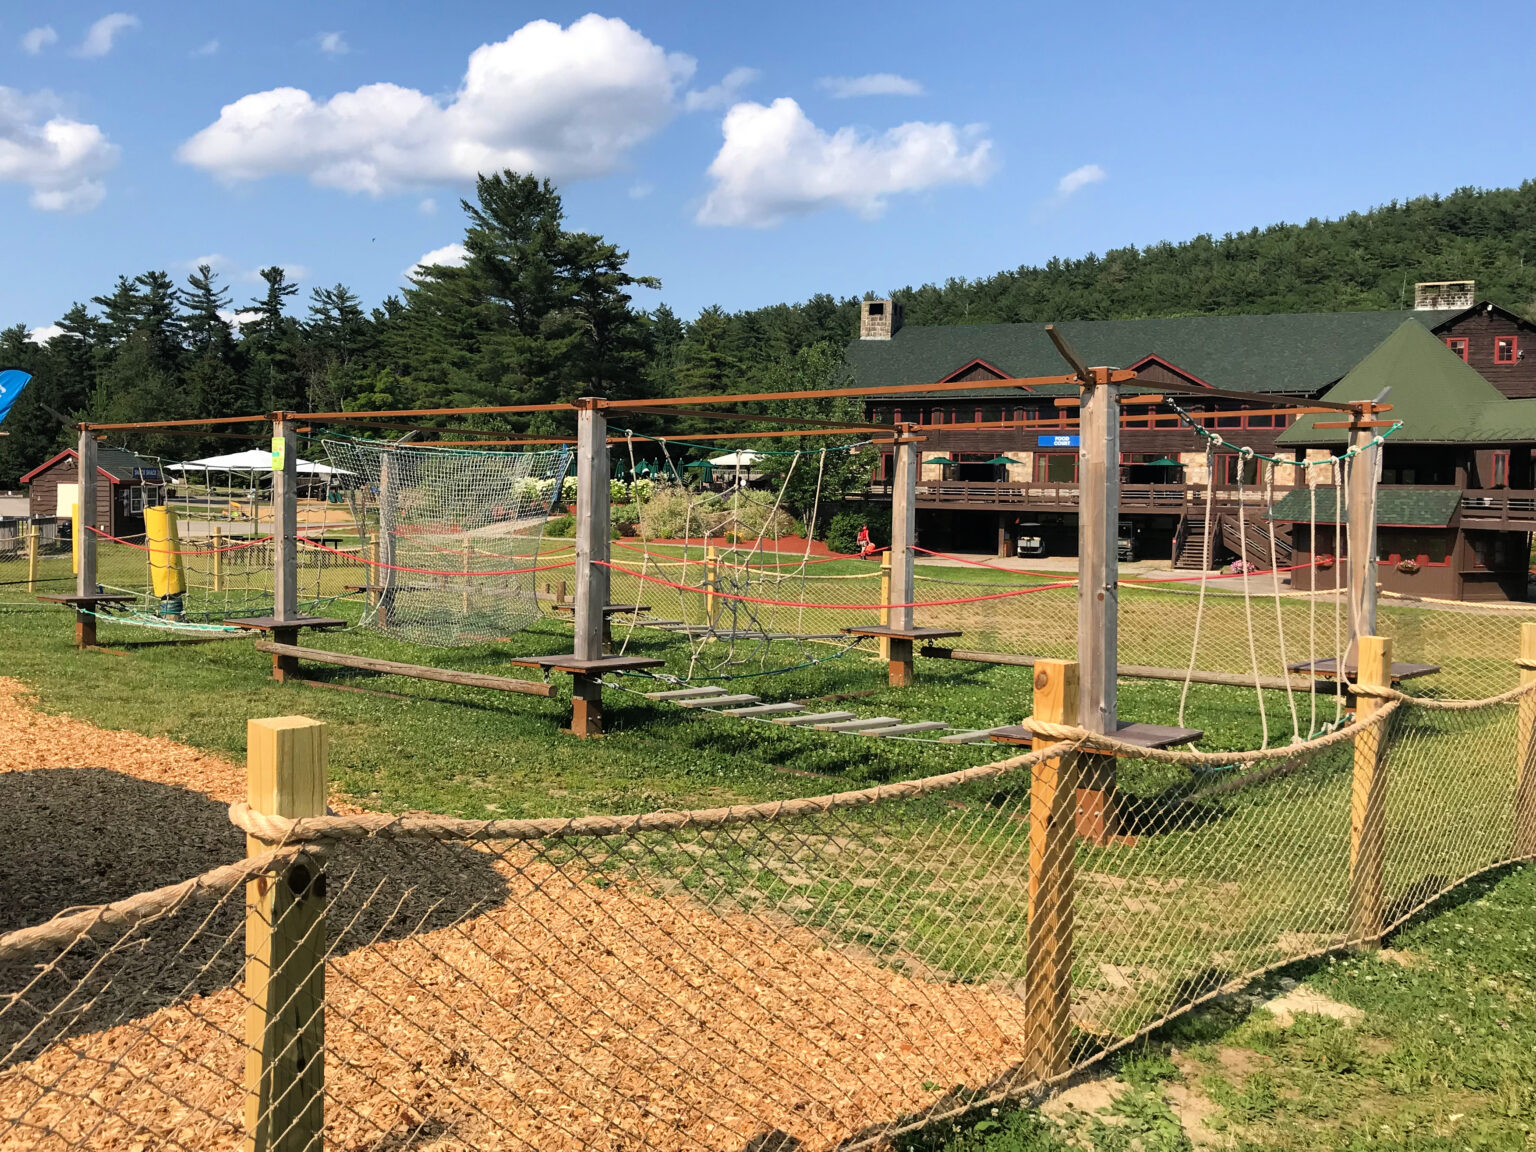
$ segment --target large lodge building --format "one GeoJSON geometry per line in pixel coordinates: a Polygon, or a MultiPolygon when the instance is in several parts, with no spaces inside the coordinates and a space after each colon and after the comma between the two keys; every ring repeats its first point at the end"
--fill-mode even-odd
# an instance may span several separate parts
{"type": "MultiPolygon", "coordinates": [[[[1390,385],[1391,417],[1405,422],[1384,447],[1378,512],[1380,584],[1410,595],[1477,600],[1525,599],[1531,537],[1536,528],[1536,325],[1496,303],[1478,300],[1470,281],[1417,285],[1414,310],[1069,322],[1057,326],[1088,363],[1136,369],[1140,379],[1125,394],[1156,394],[1160,383],[1328,400],[1372,398],[1390,385]]],[[[1010,553],[1019,534],[1043,537],[1046,554],[1075,554],[1077,503],[1076,412],[1054,402],[1075,388],[1046,388],[894,394],[865,400],[870,421],[924,424],[918,496],[918,534],[925,548],[1010,553]]],[[[1138,559],[1164,559],[1191,570],[1219,564],[1241,548],[1239,522],[1247,527],[1250,558],[1269,556],[1269,522],[1236,513],[1241,500],[1256,501],[1257,464],[1225,449],[1215,455],[1213,516],[1205,519],[1208,455],[1203,440],[1167,407],[1127,405],[1122,414],[1120,535],[1138,559]]],[[[904,327],[899,303],[872,299],[862,304],[860,333],[847,355],[859,386],[875,387],[1060,375],[1066,369],[1041,323],[904,327]]],[[[1196,393],[1176,395],[1180,404],[1226,440],[1284,460],[1318,459],[1344,450],[1345,432],[1311,428],[1318,419],[1196,393]]],[[[1274,514],[1282,565],[1334,552],[1331,483],[1309,497],[1303,469],[1276,467],[1274,514]],[[1309,529],[1314,513],[1320,526],[1315,541],[1309,529]]],[[[889,500],[889,458],[877,473],[870,498],[889,500]]]]}

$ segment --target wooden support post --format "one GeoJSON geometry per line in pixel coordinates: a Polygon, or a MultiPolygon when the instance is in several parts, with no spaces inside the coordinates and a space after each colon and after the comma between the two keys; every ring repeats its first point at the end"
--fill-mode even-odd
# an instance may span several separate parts
{"type": "MultiPolygon", "coordinates": [[[[1513,855],[1517,858],[1536,856],[1536,694],[1520,698],[1519,707],[1513,855]]],[[[1525,686],[1536,682],[1536,623],[1522,623],[1520,637],[1520,682],[1525,686]]]]}
{"type": "Polygon", "coordinates": [[[571,732],[579,737],[602,734],[603,728],[601,677],[577,674],[572,677],[572,696],[573,706],[571,732]]]}
{"type": "Polygon", "coordinates": [[[396,528],[398,517],[398,467],[386,452],[381,460],[378,506],[379,523],[376,544],[380,567],[376,571],[376,582],[381,586],[377,603],[377,621],[380,627],[389,627],[392,621],[395,596],[396,573],[393,566],[396,562],[396,528]]]}
{"type": "MultiPolygon", "coordinates": [[[[1078,627],[1078,649],[1081,674],[1081,723],[1087,730],[1113,735],[1117,731],[1119,444],[1120,425],[1118,387],[1107,383],[1107,369],[1089,369],[1081,388],[1079,473],[1080,477],[1078,627]]],[[[1083,755],[1079,763],[1080,784],[1076,800],[1076,827],[1079,834],[1095,843],[1106,843],[1118,834],[1115,787],[1116,765],[1112,756],[1083,755]]]]}
{"type": "Polygon", "coordinates": [[[41,527],[31,523],[27,526],[26,547],[28,593],[35,593],[39,575],[41,527]]]}
{"type": "Polygon", "coordinates": [[[370,586],[366,599],[370,607],[377,609],[380,603],[381,595],[378,586],[382,584],[380,564],[380,533],[376,531],[368,535],[367,560],[364,583],[370,586]]]}
{"type": "Polygon", "coordinates": [[[707,545],[705,550],[704,577],[705,623],[712,628],[716,625],[717,618],[717,599],[719,562],[717,548],[713,545],[707,545]]]}
{"type": "MultiPolygon", "coordinates": [[[[893,468],[891,570],[887,615],[888,625],[899,631],[911,631],[914,620],[913,607],[915,580],[915,521],[918,474],[918,439],[912,436],[911,425],[903,425],[895,444],[893,468]]],[[[894,687],[909,686],[914,680],[913,643],[893,636],[888,649],[888,683],[894,687]]]]}
{"type": "MultiPolygon", "coordinates": [[[[891,610],[889,606],[892,601],[891,595],[892,581],[892,552],[888,549],[881,554],[880,600],[884,606],[880,611],[880,624],[887,627],[891,622],[891,610]]],[[[880,638],[879,643],[880,658],[890,661],[890,638],[880,638]]]]}
{"type": "Polygon", "coordinates": [[[1080,479],[1079,520],[1078,656],[1081,672],[1082,726],[1092,732],[1114,734],[1117,723],[1117,653],[1119,469],[1119,425],[1117,388],[1107,383],[1108,370],[1091,368],[1092,382],[1085,381],[1081,390],[1079,475],[1080,479]]]}
{"type": "Polygon", "coordinates": [[[1376,513],[1380,449],[1365,450],[1375,436],[1374,430],[1357,423],[1350,430],[1350,447],[1362,449],[1349,464],[1348,489],[1348,521],[1347,525],[1349,598],[1348,605],[1349,640],[1353,642],[1376,633],[1378,596],[1376,553],[1376,513]]]}
{"type": "MultiPolygon", "coordinates": [[[[576,579],[574,610],[574,654],[581,660],[598,660],[604,653],[605,609],[609,601],[610,573],[606,565],[609,558],[610,501],[609,456],[606,440],[606,420],[601,399],[592,398],[578,399],[576,579]]],[[[602,731],[601,677],[573,676],[573,703],[572,732],[581,737],[602,731]]]]}
{"type": "Polygon", "coordinates": [[[297,517],[297,475],[296,468],[299,439],[291,422],[279,414],[272,424],[272,466],[274,573],[274,617],[280,621],[298,616],[297,517]]]}
{"type": "MultiPolygon", "coordinates": [[[[96,595],[98,591],[97,568],[97,538],[92,529],[96,523],[98,512],[98,481],[97,442],[94,433],[82,425],[79,433],[78,448],[77,505],[72,525],[77,559],[76,596],[96,595]]],[[[91,618],[92,643],[94,641],[94,618],[91,618]]]]}
{"type": "Polygon", "coordinates": [[[213,592],[222,592],[224,588],[224,556],[222,550],[222,531],[218,525],[213,525],[211,529],[211,580],[213,592]]]}
{"type": "MultiPolygon", "coordinates": [[[[300,679],[299,659],[293,655],[273,653],[273,679],[282,682],[300,679]]],[[[272,638],[275,643],[287,645],[297,645],[299,630],[295,628],[279,628],[272,629],[272,638]]]]}
{"type": "MultiPolygon", "coordinates": [[[[1385,924],[1384,870],[1387,773],[1383,757],[1386,744],[1383,728],[1380,724],[1355,736],[1351,814],[1350,871],[1349,897],[1350,941],[1361,946],[1377,946],[1385,924]]],[[[1368,635],[1358,638],[1358,683],[1361,687],[1391,687],[1392,640],[1368,635]]],[[[1385,701],[1373,695],[1360,695],[1356,708],[1357,720],[1367,720],[1379,710],[1385,701]]]]}
{"type": "MultiPolygon", "coordinates": [[[[1031,769],[1027,940],[1025,966],[1026,1064],[1032,1077],[1055,1076],[1069,1068],[1071,1052],[1071,974],[1074,958],[1075,832],[1074,813],[1080,757],[1077,753],[1041,762],[1031,769]]],[[[1079,723],[1079,668],[1075,662],[1041,659],[1035,667],[1032,715],[1043,721],[1067,724],[1079,723]]],[[[1055,740],[1037,736],[1032,743],[1036,750],[1050,746],[1055,740]]]]}
{"type": "MultiPolygon", "coordinates": [[[[248,882],[246,897],[246,967],[243,993],[246,999],[245,1152],[311,1152],[320,1148],[324,1114],[324,982],[326,882],[318,856],[303,854],[282,873],[248,882]]],[[[294,818],[324,815],[326,794],[326,725],[303,716],[248,721],[248,804],[257,813],[294,818]]],[[[270,846],[248,836],[247,854],[266,852],[270,846]]]]}

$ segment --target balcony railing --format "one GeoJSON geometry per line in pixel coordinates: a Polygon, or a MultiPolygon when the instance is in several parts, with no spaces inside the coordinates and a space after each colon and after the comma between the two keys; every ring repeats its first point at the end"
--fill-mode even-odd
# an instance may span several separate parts
{"type": "Polygon", "coordinates": [[[1464,526],[1491,529],[1506,527],[1529,529],[1536,526],[1536,490],[1471,490],[1463,492],[1460,503],[1461,522],[1464,526]]]}
{"type": "MultiPolygon", "coordinates": [[[[1073,509],[1079,506],[1080,490],[1077,484],[995,481],[921,481],[917,486],[917,501],[920,506],[1011,506],[1057,509],[1073,509]]],[[[1207,497],[1205,486],[1183,484],[1121,484],[1121,509],[1164,509],[1176,513],[1192,505],[1203,505],[1207,497]]],[[[1231,506],[1241,501],[1255,503],[1263,501],[1263,493],[1255,486],[1239,489],[1218,486],[1213,496],[1217,504],[1231,506]]],[[[871,483],[869,494],[875,497],[890,497],[892,485],[888,481],[871,483]]]]}

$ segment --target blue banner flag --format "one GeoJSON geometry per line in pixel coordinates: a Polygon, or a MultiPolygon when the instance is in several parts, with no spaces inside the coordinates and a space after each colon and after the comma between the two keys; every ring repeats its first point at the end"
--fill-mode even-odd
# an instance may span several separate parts
{"type": "Polygon", "coordinates": [[[0,424],[4,421],[14,403],[32,377],[29,373],[18,369],[0,369],[0,424]]]}

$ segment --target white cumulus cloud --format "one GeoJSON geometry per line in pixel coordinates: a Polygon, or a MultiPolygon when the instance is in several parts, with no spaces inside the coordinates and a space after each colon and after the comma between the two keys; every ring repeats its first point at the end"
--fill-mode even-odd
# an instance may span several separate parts
{"type": "Polygon", "coordinates": [[[834,206],[846,207],[869,219],[880,214],[889,196],[949,184],[980,184],[992,173],[992,144],[974,127],[962,129],[948,123],[909,122],[872,137],[848,127],[829,133],[818,128],[792,98],[779,98],[770,105],[739,103],[724,116],[724,143],[707,171],[713,184],[696,218],[701,224],[761,227],[775,225],[787,217],[834,206]]]}
{"type": "Polygon", "coordinates": [[[114,46],[117,38],[122,32],[139,26],[140,22],[137,16],[121,12],[116,12],[100,18],[90,26],[80,46],[76,51],[80,57],[95,58],[107,55],[114,46]]]}
{"type": "Polygon", "coordinates": [[[320,50],[329,55],[343,55],[350,52],[350,46],[346,43],[341,32],[326,32],[319,35],[318,42],[320,50]]]}
{"type": "Polygon", "coordinates": [[[456,267],[461,266],[467,261],[469,253],[466,247],[459,243],[452,243],[425,253],[409,268],[403,273],[408,278],[416,275],[426,268],[436,265],[456,267]]]}
{"type": "Polygon", "coordinates": [[[731,104],[745,87],[760,77],[760,71],[750,67],[738,67],[727,73],[720,83],[701,89],[688,91],[684,98],[684,109],[689,112],[722,108],[731,104]]]}
{"type": "Polygon", "coordinates": [[[1057,189],[1058,195],[1063,198],[1069,197],[1087,185],[1103,181],[1108,173],[1098,164],[1088,164],[1079,167],[1063,176],[1058,182],[1057,189]]]}
{"type": "Polygon", "coordinates": [[[877,96],[918,96],[925,93],[920,82],[892,73],[876,73],[855,77],[824,77],[818,81],[818,86],[826,90],[835,98],[851,98],[877,96]]]}
{"type": "Polygon", "coordinates": [[[26,337],[29,342],[41,345],[47,344],[51,340],[64,334],[64,330],[58,323],[46,326],[30,329],[26,337]]]}
{"type": "Polygon", "coordinates": [[[31,96],[0,86],[0,183],[21,183],[31,188],[31,205],[44,211],[77,212],[97,207],[106,193],[100,177],[116,164],[119,152],[98,126],[71,119],[59,113],[56,100],[47,92],[31,96]]]}
{"type": "Polygon", "coordinates": [[[31,29],[22,35],[20,39],[20,44],[23,51],[30,55],[38,55],[47,47],[57,42],[59,38],[55,29],[51,26],[42,26],[31,29]]]}
{"type": "Polygon", "coordinates": [[[542,19],[528,23],[504,40],[475,49],[458,90],[446,102],[393,83],[376,83],[319,100],[298,88],[278,88],[250,94],[223,108],[218,119],[182,144],[178,157],[227,181],[252,180],[279,173],[302,174],[318,185],[377,195],[402,188],[470,179],[479,173],[511,168],[563,180],[604,175],[619,167],[628,151],[661,128],[676,112],[678,87],[688,81],[696,65],[690,57],[668,53],[622,21],[590,14],[565,27],[542,19]]]}

